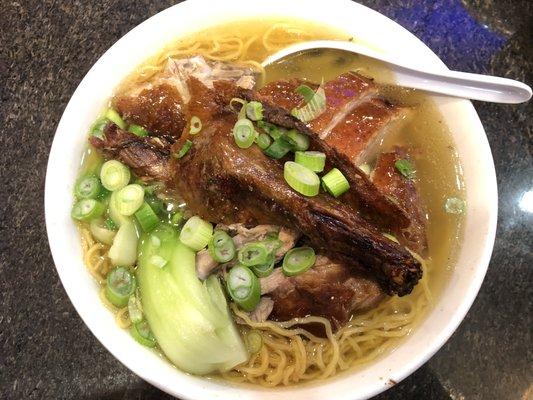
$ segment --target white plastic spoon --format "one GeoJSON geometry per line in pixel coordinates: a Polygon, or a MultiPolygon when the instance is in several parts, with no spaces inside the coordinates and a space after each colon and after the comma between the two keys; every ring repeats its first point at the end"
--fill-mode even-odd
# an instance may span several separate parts
{"type": "Polygon", "coordinates": [[[423,90],[430,92],[448,95],[463,98],[490,102],[515,104],[528,101],[532,95],[532,90],[527,84],[510,79],[448,70],[444,68],[430,71],[425,71],[401,61],[396,60],[391,57],[353,42],[325,40],[298,43],[287,47],[266,58],[262,63],[264,67],[288,56],[308,50],[321,49],[336,49],[363,55],[387,63],[395,74],[396,85],[423,90]]]}

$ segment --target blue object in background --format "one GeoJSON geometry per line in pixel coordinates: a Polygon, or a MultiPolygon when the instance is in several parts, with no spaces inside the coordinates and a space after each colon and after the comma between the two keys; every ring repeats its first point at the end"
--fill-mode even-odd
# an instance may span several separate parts
{"type": "Polygon", "coordinates": [[[446,63],[449,68],[468,71],[486,72],[494,54],[504,46],[507,39],[503,36],[494,32],[471,16],[460,0],[444,0],[440,1],[424,0],[416,0],[405,5],[385,3],[384,1],[378,1],[370,6],[380,10],[392,19],[396,21],[418,37],[434,51],[446,63]]]}

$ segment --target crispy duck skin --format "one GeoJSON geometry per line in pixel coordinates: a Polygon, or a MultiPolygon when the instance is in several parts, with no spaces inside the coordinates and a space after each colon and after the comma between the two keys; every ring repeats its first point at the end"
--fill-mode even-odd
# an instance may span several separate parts
{"type": "Polygon", "coordinates": [[[376,306],[385,296],[378,283],[363,273],[357,272],[344,264],[334,262],[322,255],[318,255],[314,267],[299,275],[292,277],[284,276],[280,268],[276,269],[269,277],[261,278],[261,287],[271,288],[267,292],[274,302],[271,318],[280,321],[311,315],[324,317],[330,320],[334,330],[345,324],[353,313],[361,313],[376,306]]]}
{"type": "Polygon", "coordinates": [[[263,105],[264,120],[289,129],[294,128],[310,137],[311,144],[309,149],[325,152],[328,165],[334,166],[343,172],[349,183],[351,189],[340,197],[346,202],[353,205],[355,210],[363,211],[363,216],[368,216],[370,221],[386,228],[396,227],[405,228],[411,223],[405,212],[395,203],[380,192],[363,171],[358,168],[346,155],[342,154],[319,138],[319,134],[313,131],[305,124],[291,115],[289,109],[285,109],[271,103],[266,99],[252,91],[242,91],[242,95],[245,99],[260,101],[263,105]]]}
{"type": "Polygon", "coordinates": [[[384,237],[378,229],[362,217],[368,212],[376,215],[385,214],[384,225],[406,227],[409,221],[401,209],[379,192],[362,171],[356,168],[350,161],[325,144],[306,126],[282,109],[265,102],[265,119],[286,127],[294,127],[310,135],[316,149],[326,153],[330,162],[341,170],[348,178],[353,189],[339,199],[323,194],[310,198],[298,194],[287,185],[283,177],[283,164],[266,156],[257,146],[240,150],[234,142],[232,131],[236,118],[226,106],[235,94],[234,88],[223,84],[212,90],[190,79],[191,109],[196,114],[186,114],[186,121],[193,115],[202,115],[203,128],[201,134],[189,137],[194,142],[191,150],[180,160],[171,159],[169,149],[172,143],[162,138],[139,138],[112,126],[106,129],[104,140],[95,138],[90,141],[109,155],[126,163],[140,176],[161,180],[177,188],[193,212],[208,220],[226,223],[275,224],[294,227],[307,236],[314,247],[327,253],[332,260],[350,265],[356,260],[379,282],[386,293],[404,295],[410,293],[422,275],[420,265],[405,248],[384,237]],[[361,203],[366,207],[361,214],[361,203]]]}
{"type": "Polygon", "coordinates": [[[105,127],[103,139],[95,136],[90,137],[89,141],[95,147],[101,150],[107,157],[119,160],[132,168],[136,175],[146,180],[155,180],[163,182],[168,182],[172,181],[173,171],[171,166],[169,149],[172,143],[165,137],[140,137],[121,129],[116,124],[109,124],[105,127]]]}
{"type": "Polygon", "coordinates": [[[407,229],[400,229],[393,232],[400,242],[419,254],[423,254],[427,247],[426,227],[427,217],[414,181],[406,178],[401,175],[395,167],[395,162],[401,159],[410,159],[407,149],[397,146],[392,151],[380,154],[375,168],[372,174],[371,178],[374,183],[383,193],[396,199],[399,205],[408,213],[411,223],[407,229]]]}
{"type": "Polygon", "coordinates": [[[310,198],[302,196],[291,189],[284,181],[282,164],[266,156],[256,146],[246,149],[239,149],[235,144],[231,131],[236,118],[230,115],[224,119],[220,119],[194,138],[192,150],[176,163],[176,187],[189,205],[192,212],[208,220],[215,220],[226,224],[241,222],[253,224],[270,223],[294,227],[308,237],[316,248],[326,250],[331,258],[349,263],[354,259],[358,260],[375,275],[388,293],[408,294],[421,276],[420,265],[407,250],[386,238],[375,228],[357,214],[354,209],[337,199],[325,194],[310,198]]]}
{"type": "Polygon", "coordinates": [[[121,115],[126,122],[139,125],[147,129],[151,134],[175,139],[179,138],[186,124],[183,111],[183,103],[177,89],[168,84],[164,83],[157,86],[144,89],[136,94],[124,94],[117,96],[112,100],[112,104],[121,115]]]}

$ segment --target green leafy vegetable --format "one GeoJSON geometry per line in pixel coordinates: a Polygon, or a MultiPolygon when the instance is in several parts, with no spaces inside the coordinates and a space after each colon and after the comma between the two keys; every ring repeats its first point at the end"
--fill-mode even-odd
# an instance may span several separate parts
{"type": "Polygon", "coordinates": [[[180,242],[176,231],[168,225],[161,225],[149,234],[143,235],[139,251],[139,260],[136,274],[141,296],[144,316],[159,346],[168,359],[179,368],[190,373],[203,375],[216,371],[226,371],[248,359],[248,353],[231,317],[220,283],[216,277],[212,276],[203,283],[196,277],[195,252],[180,242]],[[148,262],[155,254],[169,261],[164,268],[154,267],[148,262]],[[159,240],[150,240],[155,236],[159,240]],[[152,244],[160,242],[158,247],[152,244]]]}

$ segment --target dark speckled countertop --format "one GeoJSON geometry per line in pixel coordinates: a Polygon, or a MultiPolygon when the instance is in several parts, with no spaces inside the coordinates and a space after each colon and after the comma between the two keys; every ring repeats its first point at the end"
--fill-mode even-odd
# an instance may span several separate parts
{"type": "MultiPolygon", "coordinates": [[[[133,374],[112,357],[81,322],[60,283],[48,247],[44,221],[43,198],[46,163],[55,128],[70,96],[91,65],[120,37],[146,18],[175,3],[170,0],[151,1],[147,0],[58,1],[2,0],[0,11],[0,211],[0,399],[160,399],[169,397],[133,374]]],[[[475,104],[489,138],[496,164],[500,200],[497,238],[491,263],[479,296],[459,329],[439,352],[414,374],[377,399],[495,399],[500,400],[533,399],[533,345],[532,341],[533,255],[533,106],[532,102],[524,105],[475,104]]],[[[492,74],[514,78],[533,84],[533,1],[529,0],[377,0],[363,2],[395,20],[423,40],[453,69],[492,74]]]]}

